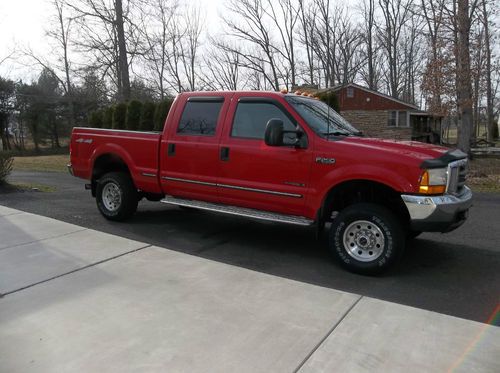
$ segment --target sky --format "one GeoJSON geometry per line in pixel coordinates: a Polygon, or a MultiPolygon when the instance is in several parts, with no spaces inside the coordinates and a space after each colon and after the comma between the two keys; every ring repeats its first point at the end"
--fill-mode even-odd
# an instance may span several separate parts
{"type": "MultiPolygon", "coordinates": [[[[44,55],[49,54],[51,49],[48,44],[48,40],[44,33],[50,24],[50,17],[54,12],[51,4],[51,0],[0,0],[0,62],[14,49],[24,49],[28,47],[39,54],[44,55]]],[[[206,25],[209,30],[214,29],[217,23],[218,15],[223,9],[224,0],[194,0],[199,3],[206,18],[206,25]]],[[[22,78],[32,79],[34,77],[33,68],[29,66],[22,66],[6,61],[0,67],[0,76],[16,80],[22,78]]]]}

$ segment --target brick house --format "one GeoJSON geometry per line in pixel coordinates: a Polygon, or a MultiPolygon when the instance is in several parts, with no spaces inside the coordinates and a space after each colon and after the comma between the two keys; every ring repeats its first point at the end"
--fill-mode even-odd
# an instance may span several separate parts
{"type": "Polygon", "coordinates": [[[319,92],[336,92],[339,102],[340,114],[344,117],[367,136],[403,140],[414,140],[432,143],[441,143],[441,124],[442,118],[420,110],[414,105],[353,83],[351,83],[317,91],[319,92]]]}

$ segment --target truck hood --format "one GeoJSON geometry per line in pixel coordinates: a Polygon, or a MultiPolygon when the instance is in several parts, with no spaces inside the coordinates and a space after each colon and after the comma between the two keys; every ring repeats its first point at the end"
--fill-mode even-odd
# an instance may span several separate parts
{"type": "Polygon", "coordinates": [[[358,137],[347,137],[344,141],[349,144],[359,147],[360,150],[367,151],[383,152],[392,154],[395,156],[402,156],[405,158],[412,158],[416,161],[422,161],[440,158],[449,151],[449,149],[441,146],[412,141],[404,141],[381,139],[358,137]]]}

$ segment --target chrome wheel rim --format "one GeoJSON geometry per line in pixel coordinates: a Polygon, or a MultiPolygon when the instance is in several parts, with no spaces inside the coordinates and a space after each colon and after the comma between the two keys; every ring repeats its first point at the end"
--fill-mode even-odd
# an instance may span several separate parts
{"type": "Polygon", "coordinates": [[[102,192],[102,201],[107,210],[114,212],[120,208],[122,196],[121,195],[121,191],[118,185],[114,183],[110,182],[105,185],[102,192]]]}
{"type": "Polygon", "coordinates": [[[343,241],[344,246],[348,254],[353,258],[359,261],[368,262],[375,260],[383,253],[385,242],[385,238],[383,232],[377,225],[372,222],[363,220],[359,220],[352,223],[344,230],[343,241]]]}

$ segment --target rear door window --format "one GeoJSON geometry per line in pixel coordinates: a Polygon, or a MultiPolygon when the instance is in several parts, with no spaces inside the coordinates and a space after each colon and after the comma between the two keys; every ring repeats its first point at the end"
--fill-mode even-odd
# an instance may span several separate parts
{"type": "Polygon", "coordinates": [[[212,100],[210,101],[188,101],[186,104],[177,129],[177,134],[181,135],[204,136],[214,136],[215,134],[220,112],[223,104],[223,100],[216,101],[212,100]]]}

